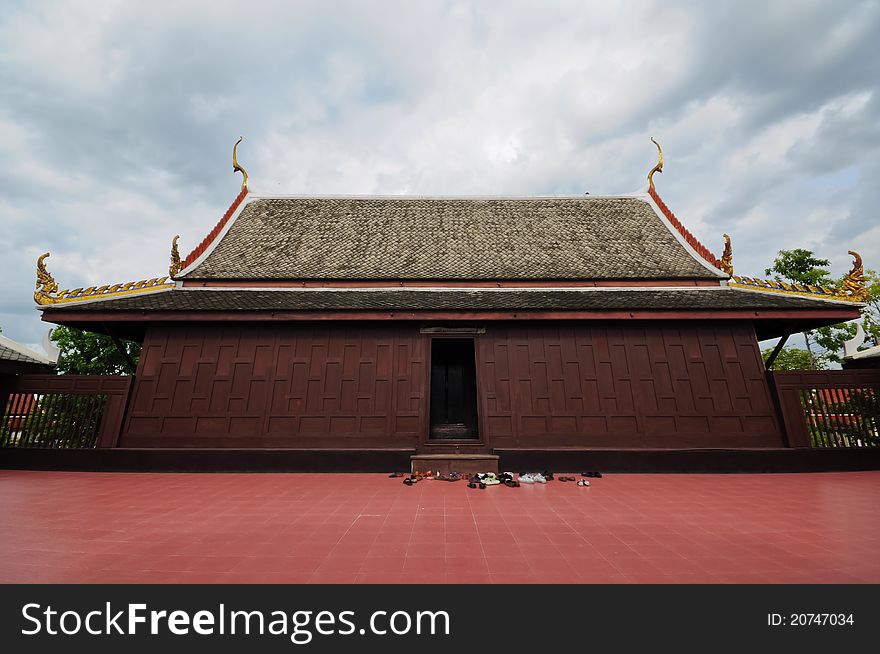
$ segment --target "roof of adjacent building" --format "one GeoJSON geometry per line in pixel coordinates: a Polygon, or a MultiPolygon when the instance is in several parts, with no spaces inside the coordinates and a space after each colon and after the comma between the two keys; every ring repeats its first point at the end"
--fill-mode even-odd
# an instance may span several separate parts
{"type": "Polygon", "coordinates": [[[484,289],[377,288],[352,290],[336,289],[271,289],[178,288],[97,301],[45,306],[46,311],[85,312],[262,311],[530,311],[699,310],[850,309],[853,303],[717,286],[697,288],[644,288],[524,289],[520,288],[484,289]]]}
{"type": "Polygon", "coordinates": [[[19,363],[25,363],[47,365],[55,365],[55,361],[46,356],[32,350],[26,346],[4,336],[0,335],[0,361],[9,361],[19,363]]]}
{"type": "Polygon", "coordinates": [[[484,198],[399,197],[298,197],[276,198],[248,195],[237,212],[231,212],[210,242],[204,243],[179,277],[186,279],[225,280],[257,279],[338,280],[496,280],[718,279],[727,277],[699,254],[646,196],[608,197],[484,198]]]}

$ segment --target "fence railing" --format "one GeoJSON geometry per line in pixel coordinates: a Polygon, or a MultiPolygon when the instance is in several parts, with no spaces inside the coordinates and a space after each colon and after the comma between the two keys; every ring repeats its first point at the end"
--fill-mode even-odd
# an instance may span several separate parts
{"type": "Polygon", "coordinates": [[[789,371],[768,373],[778,395],[781,415],[791,447],[812,448],[847,448],[880,447],[880,370],[830,370],[826,371],[789,371]]]}
{"type": "Polygon", "coordinates": [[[81,448],[114,447],[118,440],[132,377],[115,376],[43,375],[20,375],[0,390],[0,406],[3,410],[0,426],[0,448],[81,448]]]}

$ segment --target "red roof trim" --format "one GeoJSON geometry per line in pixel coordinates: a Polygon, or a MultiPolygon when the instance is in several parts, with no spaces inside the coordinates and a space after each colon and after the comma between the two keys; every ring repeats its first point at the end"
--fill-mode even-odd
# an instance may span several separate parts
{"type": "Polygon", "coordinates": [[[184,260],[182,267],[184,269],[191,265],[196,259],[204,253],[224,227],[235,212],[247,194],[248,190],[244,188],[235,199],[231,205],[215,226],[202,241],[184,260]]]}
{"type": "Polygon", "coordinates": [[[664,215],[676,229],[690,246],[704,258],[709,263],[715,267],[720,269],[720,260],[706,247],[695,237],[683,225],[660,197],[654,188],[649,188],[648,193],[662,211],[664,215]]]}

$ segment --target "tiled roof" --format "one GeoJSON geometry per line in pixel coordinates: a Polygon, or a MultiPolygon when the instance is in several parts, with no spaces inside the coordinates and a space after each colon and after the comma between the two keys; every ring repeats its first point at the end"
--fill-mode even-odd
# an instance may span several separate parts
{"type": "Polygon", "coordinates": [[[4,337],[0,334],[0,360],[5,361],[19,362],[46,365],[54,365],[54,363],[47,358],[37,353],[30,350],[25,346],[4,337]]]}
{"type": "Polygon", "coordinates": [[[716,268],[720,268],[721,264],[720,260],[687,229],[669,208],[653,187],[650,187],[648,193],[660,209],[663,214],[691,247],[695,250],[708,262],[716,268]]]}
{"type": "Polygon", "coordinates": [[[402,289],[334,290],[319,289],[263,290],[181,288],[96,302],[44,307],[49,317],[53,311],[78,312],[111,311],[379,311],[486,311],[525,310],[549,311],[566,310],[581,311],[686,310],[851,309],[850,303],[718,287],[699,289],[660,288],[647,290],[594,288],[590,289],[500,289],[494,290],[402,289]]]}
{"type": "Polygon", "coordinates": [[[191,266],[179,276],[191,279],[348,279],[363,280],[404,279],[467,280],[506,279],[715,279],[723,277],[684,244],[646,199],[632,197],[516,198],[341,197],[337,198],[263,198],[249,195],[242,210],[221,235],[226,220],[186,263],[191,266]]]}
{"type": "Polygon", "coordinates": [[[247,195],[247,189],[243,188],[239,194],[215,226],[182,262],[184,268],[194,262],[211,244],[224,227],[230,218],[247,195]]]}

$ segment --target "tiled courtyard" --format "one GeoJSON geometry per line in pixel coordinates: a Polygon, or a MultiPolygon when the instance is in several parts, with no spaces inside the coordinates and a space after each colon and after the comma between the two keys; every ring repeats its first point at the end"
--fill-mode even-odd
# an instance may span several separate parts
{"type": "Polygon", "coordinates": [[[557,480],[544,485],[471,489],[463,482],[423,481],[410,488],[384,474],[238,474],[84,473],[0,471],[0,582],[279,583],[833,583],[880,582],[880,472],[746,475],[607,475],[586,488],[557,480]]]}

